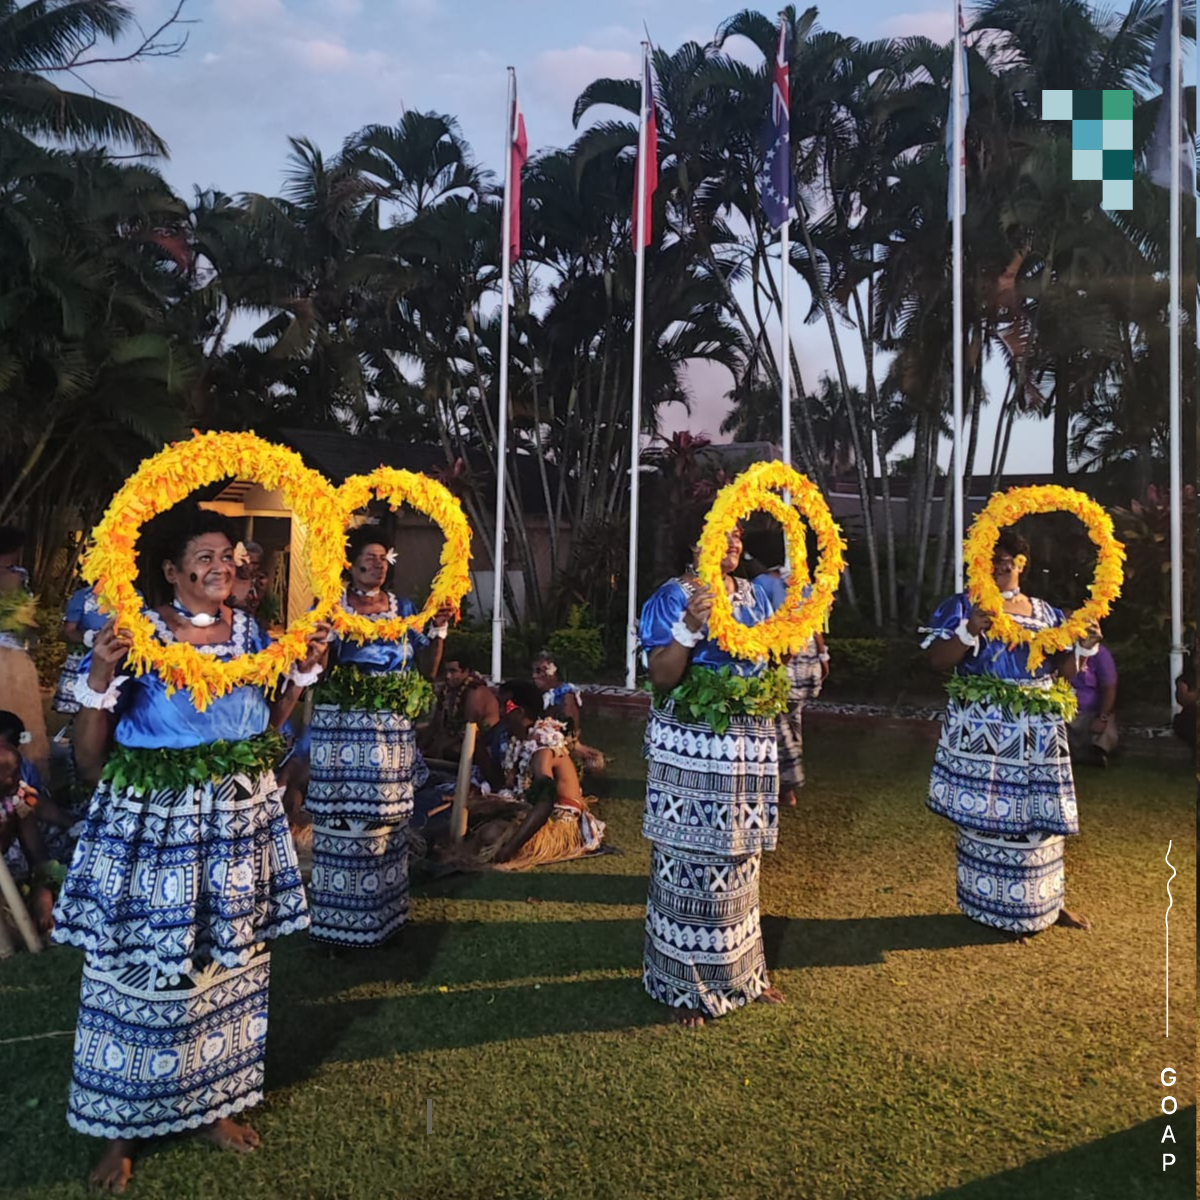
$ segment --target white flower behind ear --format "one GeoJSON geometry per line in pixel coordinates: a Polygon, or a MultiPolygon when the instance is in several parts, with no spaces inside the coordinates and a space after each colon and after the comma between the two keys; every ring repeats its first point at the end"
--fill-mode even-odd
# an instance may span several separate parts
{"type": "Polygon", "coordinates": [[[243,542],[239,541],[234,548],[233,555],[233,559],[236,566],[241,566],[246,564],[250,561],[250,556],[243,542]]]}
{"type": "Polygon", "coordinates": [[[27,730],[21,732],[18,739],[19,745],[28,745],[32,743],[33,739],[32,733],[27,730]]]}
{"type": "Polygon", "coordinates": [[[397,561],[398,557],[396,550],[392,548],[387,551],[386,559],[389,565],[395,565],[397,561]]]}

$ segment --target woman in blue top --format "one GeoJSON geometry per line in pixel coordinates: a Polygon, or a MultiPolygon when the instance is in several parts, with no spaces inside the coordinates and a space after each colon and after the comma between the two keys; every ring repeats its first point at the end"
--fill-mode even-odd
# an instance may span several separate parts
{"type": "MultiPolygon", "coordinates": [[[[957,827],[957,900],[962,913],[981,923],[1006,931],[1019,941],[1054,924],[1087,930],[1089,922],[1063,908],[1065,881],[1063,866],[1065,836],[1079,832],[1066,721],[1059,711],[1036,712],[1023,701],[1023,695],[1048,693],[1056,677],[1069,681],[1076,674],[1078,657],[1094,654],[1100,635],[1094,632],[1081,646],[1052,657],[1031,673],[1028,646],[1012,649],[987,637],[992,620],[963,594],[951,597],[936,610],[924,644],[934,668],[976,678],[986,695],[968,702],[949,696],[931,778],[928,806],[957,827]]],[[[1025,629],[1034,632],[1063,624],[1064,614],[1044,601],[1022,594],[1019,578],[1030,553],[1026,540],[1013,531],[1003,531],[997,542],[992,570],[1007,612],[1025,629]]]]}
{"type": "MultiPolygon", "coordinates": [[[[99,632],[76,687],[75,750],[80,773],[97,784],[55,913],[54,940],[84,948],[85,957],[67,1122],[78,1131],[111,1139],[91,1181],[103,1190],[124,1191],[139,1140],[194,1129],[222,1148],[248,1152],[259,1144],[256,1132],[230,1118],[262,1100],[269,972],[268,941],[309,923],[300,877],[273,770],[281,744],[277,731],[320,668],[325,630],[313,634],[308,654],[274,702],[258,687],[240,686],[199,712],[186,691],[169,692],[154,672],[131,678],[118,673],[130,640],[109,623],[99,632]]],[[[251,618],[227,607],[234,580],[234,532],[225,518],[190,505],[170,512],[160,524],[169,602],[146,612],[164,643],[185,642],[224,662],[261,649],[265,642],[251,618]]]]}
{"type": "MultiPolygon", "coordinates": [[[[395,685],[418,666],[427,678],[437,674],[451,611],[438,612],[428,636],[413,632],[400,641],[357,643],[338,639],[331,649],[330,689],[315,692],[311,727],[310,778],[305,806],[313,819],[313,862],[310,892],[313,939],[336,946],[369,947],[383,943],[405,924],[409,902],[408,822],[414,807],[413,775],[416,747],[414,720],[402,710],[395,685]]],[[[413,615],[415,606],[384,588],[392,555],[373,526],[360,526],[348,537],[349,580],[341,603],[347,610],[372,619],[413,615]]]]}
{"type": "MultiPolygon", "coordinates": [[[[780,992],[769,986],[760,927],[758,894],[761,853],[777,845],[778,791],[776,732],[773,716],[734,715],[724,733],[681,712],[689,685],[705,672],[729,671],[738,676],[761,676],[766,664],[730,658],[705,632],[714,599],[690,565],[683,575],[667,582],[650,597],[641,613],[639,636],[655,697],[645,736],[648,771],[643,834],[652,843],[643,982],[651,997],[667,1005],[682,1024],[692,1028],[755,1000],[782,1003],[780,992]]],[[[727,554],[722,564],[723,580],[737,620],[751,626],[771,615],[771,603],[762,589],[732,575],[742,557],[741,531],[729,534],[727,554]]],[[[693,519],[684,544],[696,555],[702,518],[693,519]]]]}
{"type": "Polygon", "coordinates": [[[98,599],[93,588],[85,587],[75,591],[69,599],[62,618],[62,636],[70,647],[60,675],[53,703],[55,711],[72,716],[79,711],[79,704],[75,697],[75,686],[83,662],[97,635],[107,622],[107,618],[100,612],[98,599]]]}

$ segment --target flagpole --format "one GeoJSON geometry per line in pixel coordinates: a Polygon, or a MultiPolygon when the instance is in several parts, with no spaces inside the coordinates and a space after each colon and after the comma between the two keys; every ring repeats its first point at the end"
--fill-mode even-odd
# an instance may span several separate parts
{"type": "Polygon", "coordinates": [[[496,525],[493,561],[494,569],[491,674],[493,683],[499,683],[502,677],[502,653],[504,618],[504,552],[506,509],[505,499],[509,370],[509,340],[511,285],[511,258],[510,235],[513,145],[516,137],[515,116],[515,100],[516,90],[515,69],[509,67],[508,101],[506,109],[505,172],[501,245],[502,270],[501,289],[502,294],[499,377],[499,404],[497,460],[496,525]]]}
{"type": "Polygon", "coordinates": [[[964,584],[963,542],[964,538],[963,456],[962,450],[963,402],[963,315],[962,172],[964,164],[964,136],[961,99],[963,84],[961,0],[955,0],[953,77],[954,147],[951,169],[954,173],[953,184],[952,250],[953,262],[953,444],[952,466],[953,474],[955,592],[962,592],[964,584]]]}
{"type": "Polygon", "coordinates": [[[1171,20],[1170,93],[1170,258],[1169,281],[1170,463],[1170,544],[1171,566],[1170,595],[1171,621],[1170,684],[1172,712],[1179,711],[1173,684],[1183,670],[1182,626],[1183,586],[1181,379],[1181,255],[1182,91],[1181,0],[1169,0],[1168,11],[1171,20]]]}
{"type": "Polygon", "coordinates": [[[640,450],[643,342],[645,242],[646,150],[646,111],[650,98],[647,94],[649,43],[643,42],[643,62],[639,124],[636,206],[638,229],[636,249],[634,335],[632,377],[630,516],[627,611],[626,688],[632,690],[636,685],[636,658],[638,638],[638,547],[640,487],[640,450]]]}
{"type": "Polygon", "coordinates": [[[790,220],[781,227],[781,358],[782,424],[782,434],[781,447],[783,460],[788,467],[792,465],[791,433],[790,316],[790,220]]]}

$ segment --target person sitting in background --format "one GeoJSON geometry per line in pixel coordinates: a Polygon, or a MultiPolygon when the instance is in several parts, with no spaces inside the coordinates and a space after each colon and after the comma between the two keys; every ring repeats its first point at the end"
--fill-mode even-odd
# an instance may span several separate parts
{"type": "Polygon", "coordinates": [[[463,735],[467,724],[476,723],[480,736],[477,745],[486,740],[486,735],[500,723],[499,705],[485,678],[475,668],[470,656],[462,651],[446,659],[444,670],[445,685],[431,719],[419,739],[420,750],[432,759],[456,763],[461,753],[463,735]]]}
{"type": "Polygon", "coordinates": [[[578,759],[584,770],[594,772],[604,771],[607,761],[602,752],[583,743],[581,725],[581,693],[577,687],[560,679],[557,665],[551,652],[543,649],[534,659],[532,665],[532,681],[542,694],[545,714],[568,727],[572,755],[578,759]]]}
{"type": "Polygon", "coordinates": [[[0,526],[0,699],[6,707],[19,714],[31,738],[22,754],[34,762],[44,777],[49,774],[49,743],[37,669],[28,651],[32,641],[36,639],[36,602],[31,590],[29,574],[20,564],[26,540],[24,531],[11,526],[0,526]]]}
{"type": "MultiPolygon", "coordinates": [[[[11,711],[0,710],[0,747],[8,747],[19,755],[21,781],[36,803],[36,820],[41,861],[70,865],[76,840],[69,833],[80,819],[80,815],[63,808],[53,797],[40,770],[24,753],[31,739],[21,718],[11,711]]],[[[8,857],[10,869],[15,879],[24,880],[32,875],[35,861],[22,852],[24,845],[22,841],[10,846],[8,857]]]]}
{"type": "Polygon", "coordinates": [[[1072,682],[1078,702],[1078,713],[1068,729],[1071,757],[1076,762],[1089,762],[1102,767],[1107,766],[1109,756],[1117,749],[1118,731],[1114,712],[1118,680],[1117,668],[1110,651],[1101,643],[1094,656],[1084,660],[1072,682]]]}
{"type": "Polygon", "coordinates": [[[31,914],[39,933],[48,933],[53,926],[54,896],[50,886],[49,860],[38,826],[35,814],[40,798],[36,789],[23,778],[23,759],[19,752],[6,742],[0,741],[0,856],[7,858],[13,845],[19,845],[27,872],[34,884],[30,896],[31,914]]]}
{"type": "Polygon", "coordinates": [[[1195,658],[1194,651],[1190,651],[1185,655],[1183,671],[1176,681],[1175,690],[1176,701],[1180,706],[1180,711],[1173,716],[1172,725],[1175,734],[1195,752],[1197,743],[1197,692],[1195,658]]]}

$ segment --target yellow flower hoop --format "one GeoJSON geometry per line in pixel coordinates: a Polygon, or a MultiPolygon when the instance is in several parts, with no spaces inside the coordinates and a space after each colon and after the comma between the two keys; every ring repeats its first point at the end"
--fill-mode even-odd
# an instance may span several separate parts
{"type": "Polygon", "coordinates": [[[399,640],[410,631],[423,628],[442,607],[451,607],[458,616],[463,598],[470,592],[470,527],[460,501],[442,484],[426,476],[402,470],[382,467],[372,473],[348,478],[337,493],[342,506],[342,529],[347,526],[353,513],[364,508],[375,498],[386,500],[394,512],[403,502],[426,515],[439,526],[444,536],[439,568],[424,609],[412,616],[370,620],[335,603],[332,623],[337,634],[357,642],[399,640]]]}
{"type": "Polygon", "coordinates": [[[251,433],[201,433],[189,441],[175,443],[145,461],[118,491],[94,532],[83,563],[83,578],[95,586],[102,609],[116,616],[116,627],[132,637],[125,668],[137,676],[151,669],[166,683],[169,694],[186,688],[200,712],[214,700],[245,684],[271,690],[292,665],[306,657],[308,635],[328,616],[337,596],[345,549],[326,532],[340,528],[341,512],[334,490],[322,476],[306,467],[298,453],[266,442],[251,433]],[[296,518],[307,529],[307,564],[318,600],[315,608],[289,627],[279,639],[262,651],[223,663],[185,642],[165,645],[156,638],[154,625],[143,613],[144,602],[136,591],[138,539],[144,522],[184,500],[197,489],[229,477],[255,481],[268,490],[279,490],[296,518]]]}
{"type": "Polygon", "coordinates": [[[1123,579],[1124,546],[1115,538],[1112,519],[1102,507],[1080,491],[1049,485],[1011,489],[1005,493],[995,493],[975,520],[964,543],[969,598],[973,604],[993,617],[989,637],[1004,642],[1008,647],[1029,646],[1029,670],[1036,670],[1050,654],[1060,653],[1086,638],[1090,629],[1110,614],[1112,602],[1119,597],[1123,579]],[[1088,602],[1074,612],[1063,625],[1035,633],[1020,626],[1003,608],[1003,599],[993,573],[994,550],[1002,529],[1027,516],[1058,511],[1070,512],[1086,527],[1090,539],[1097,546],[1097,563],[1088,602]]]}
{"type": "Polygon", "coordinates": [[[782,462],[766,462],[754,465],[720,491],[707,517],[701,538],[697,573],[700,581],[714,592],[714,603],[709,619],[710,636],[731,656],[752,661],[779,659],[802,650],[822,627],[832,605],[844,567],[845,544],[820,491],[810,480],[782,462]],[[754,511],[765,511],[777,519],[783,527],[792,566],[784,607],[764,621],[749,627],[737,621],[723,583],[722,565],[729,533],[754,511]],[[818,539],[819,559],[813,570],[811,595],[805,600],[803,592],[808,583],[803,517],[818,539]],[[790,494],[790,505],[773,493],[782,491],[790,494]]]}

